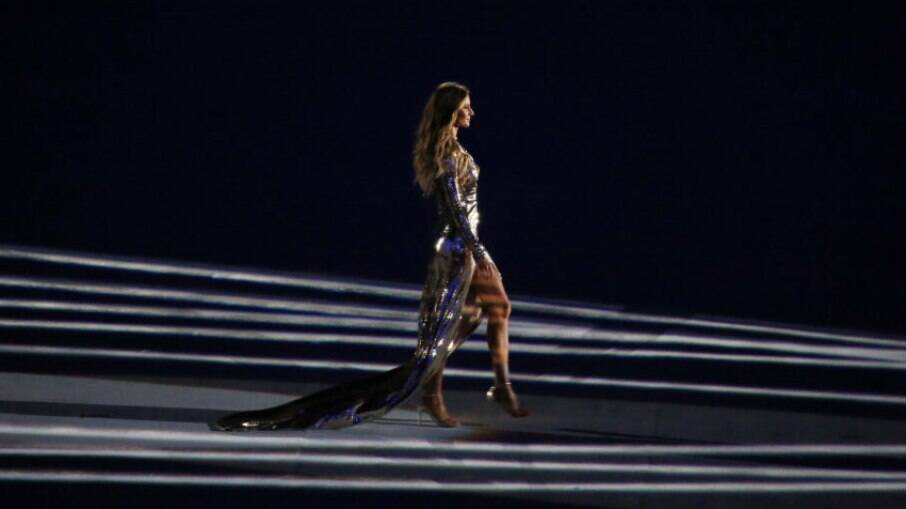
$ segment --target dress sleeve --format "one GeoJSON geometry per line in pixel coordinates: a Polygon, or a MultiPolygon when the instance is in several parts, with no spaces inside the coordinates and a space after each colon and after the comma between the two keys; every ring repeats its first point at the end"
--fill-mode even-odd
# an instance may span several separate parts
{"type": "Polygon", "coordinates": [[[453,160],[449,159],[444,163],[451,167],[440,179],[443,205],[447,210],[456,230],[464,240],[476,261],[481,261],[486,255],[486,250],[479,240],[476,233],[472,229],[468,220],[468,214],[465,205],[462,200],[455,173],[453,160]]]}

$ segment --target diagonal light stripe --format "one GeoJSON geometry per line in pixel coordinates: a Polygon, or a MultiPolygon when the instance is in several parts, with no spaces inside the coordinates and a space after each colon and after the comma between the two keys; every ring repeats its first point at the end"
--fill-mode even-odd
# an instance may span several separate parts
{"type": "MultiPolygon", "coordinates": [[[[194,308],[170,308],[150,306],[100,305],[94,304],[40,301],[13,301],[0,299],[0,308],[7,308],[69,312],[175,318],[183,318],[204,320],[239,321],[258,323],[316,326],[338,328],[357,328],[402,331],[415,333],[417,328],[415,320],[400,320],[381,318],[352,318],[344,316],[334,316],[287,314],[228,311],[194,308]]],[[[64,322],[50,322],[39,320],[34,323],[66,323],[64,322]]],[[[71,322],[87,324],[97,322],[71,322]]],[[[8,321],[14,323],[19,321],[8,321]]]]}
{"type": "MultiPolygon", "coordinates": [[[[640,359],[669,359],[720,362],[808,366],[824,368],[852,368],[906,371],[906,363],[898,363],[891,361],[844,360],[827,358],[708,353],[684,351],[649,349],[633,349],[581,347],[572,347],[555,344],[539,343],[511,343],[510,352],[517,354],[595,357],[605,357],[640,359]]],[[[195,337],[213,337],[217,338],[277,340],[318,344],[345,344],[411,350],[415,343],[413,338],[402,337],[325,333],[285,333],[265,331],[232,331],[207,333],[194,331],[170,331],[174,334],[189,334],[195,337]]],[[[458,347],[459,351],[486,353],[487,347],[483,344],[466,341],[458,347]]],[[[146,332],[143,325],[126,325],[130,329],[120,331],[139,333],[146,332]]],[[[16,322],[4,324],[0,320],[0,327],[30,326],[16,322]]],[[[89,328],[79,330],[110,331],[110,326],[106,328],[89,328]]]]}
{"type": "Polygon", "coordinates": [[[154,449],[101,449],[96,447],[60,448],[13,447],[0,450],[0,457],[107,459],[131,459],[199,462],[263,463],[289,465],[305,464],[389,468],[409,467],[421,469],[468,470],[491,470],[595,473],[648,474],[679,476],[727,476],[807,479],[812,478],[862,480],[906,480],[906,473],[902,472],[825,468],[740,466],[734,465],[714,466],[670,463],[664,464],[640,464],[636,463],[525,461],[475,459],[471,458],[378,456],[371,454],[366,455],[243,451],[226,451],[154,449]]]}
{"type": "Polygon", "coordinates": [[[384,307],[314,302],[314,301],[249,297],[194,291],[170,290],[150,287],[62,281],[0,276],[0,286],[47,290],[137,298],[146,298],[234,306],[301,312],[314,312],[378,318],[395,318],[416,320],[418,315],[414,312],[384,307]]]}
{"type": "Polygon", "coordinates": [[[556,493],[602,493],[606,492],[629,493],[831,493],[906,492],[906,482],[737,482],[574,482],[546,483],[502,481],[480,482],[447,482],[423,479],[405,478],[382,478],[338,479],[273,476],[186,475],[143,472],[139,474],[118,474],[98,472],[74,471],[53,472],[29,470],[0,470],[0,481],[27,482],[102,483],[153,485],[212,486],[247,486],[252,487],[399,491],[416,492],[522,493],[533,492],[556,493]]]}
{"type": "Polygon", "coordinates": [[[418,299],[421,294],[420,289],[398,285],[353,282],[341,280],[337,278],[302,274],[292,275],[213,268],[198,264],[179,264],[154,262],[106,256],[71,254],[8,246],[0,246],[0,257],[20,259],[60,264],[86,266],[104,269],[126,270],[158,274],[187,276],[238,282],[268,284],[347,293],[357,293],[404,299],[418,299]]]}
{"type": "MultiPolygon", "coordinates": [[[[840,401],[892,405],[906,405],[906,397],[889,395],[797,389],[781,389],[728,385],[687,383],[667,381],[655,381],[545,374],[517,374],[511,376],[516,381],[546,384],[597,387],[617,387],[633,389],[684,392],[798,399],[840,401]]],[[[73,356],[187,362],[216,363],[234,365],[295,367],[305,369],[350,370],[369,372],[384,372],[397,366],[386,364],[324,360],[290,360],[241,356],[188,354],[129,350],[92,349],[61,347],[0,345],[0,353],[13,353],[22,355],[73,356]]],[[[446,368],[445,376],[479,379],[489,379],[491,374],[479,370],[456,368],[446,368]]]]}
{"type": "MultiPolygon", "coordinates": [[[[604,331],[592,331],[588,334],[593,336],[568,334],[557,336],[554,329],[545,329],[537,332],[527,327],[514,327],[510,329],[511,337],[525,337],[549,339],[565,339],[638,343],[642,337],[647,337],[646,345],[697,345],[729,349],[760,350],[775,352],[791,352],[810,355],[821,355],[846,359],[867,359],[885,363],[901,363],[906,361],[906,352],[878,349],[839,347],[818,347],[785,342],[700,338],[688,336],[630,334],[628,339],[624,333],[609,334],[604,331]]],[[[158,335],[182,335],[198,337],[249,340],[287,341],[292,342],[329,341],[329,335],[311,333],[159,325],[106,323],[98,322],[0,319],[0,328],[15,328],[124,333],[158,335]]],[[[299,317],[299,321],[306,321],[311,325],[402,331],[416,333],[416,324],[412,322],[348,318],[299,317]]],[[[381,339],[375,339],[375,345],[379,347],[381,339]]]]}
{"type": "MultiPolygon", "coordinates": [[[[101,304],[80,302],[25,299],[0,299],[0,309],[25,309],[33,311],[68,312],[99,314],[128,315],[206,320],[298,325],[336,324],[343,320],[351,320],[350,313],[325,315],[320,313],[315,315],[295,313],[259,312],[197,308],[188,308],[145,305],[101,304]]],[[[361,327],[382,323],[395,324],[410,324],[416,320],[416,315],[412,313],[400,312],[400,315],[406,314],[405,321],[382,317],[363,320],[361,327]]],[[[367,308],[348,309],[348,311],[367,313],[367,308]]],[[[373,315],[380,315],[383,311],[375,307],[373,315]]],[[[359,322],[350,321],[345,323],[355,324],[359,322]]]]}
{"type": "Polygon", "coordinates": [[[553,338],[565,340],[645,343],[647,345],[679,344],[732,349],[763,350],[856,359],[873,359],[883,361],[906,361],[906,350],[901,349],[829,346],[783,341],[739,339],[715,337],[704,337],[681,334],[655,334],[605,331],[593,328],[548,327],[541,325],[533,327],[515,323],[509,329],[511,336],[530,338],[553,338]]]}
{"type": "Polygon", "coordinates": [[[518,310],[561,315],[582,318],[676,326],[768,334],[846,343],[901,348],[906,347],[906,338],[900,337],[882,338],[869,336],[864,334],[845,334],[814,330],[802,327],[740,323],[739,321],[723,321],[707,318],[690,318],[604,309],[574,305],[543,303],[525,298],[513,301],[513,309],[518,310]]]}
{"type": "MultiPolygon", "coordinates": [[[[858,360],[819,359],[804,357],[747,355],[640,349],[635,348],[625,351],[618,348],[573,347],[541,343],[513,343],[510,350],[517,353],[637,358],[664,358],[726,362],[759,363],[830,367],[900,370],[906,369],[906,365],[887,360],[881,362],[858,360]]],[[[344,319],[304,316],[293,314],[211,310],[199,308],[179,308],[125,305],[114,305],[28,300],[0,300],[0,307],[75,312],[114,314],[216,320],[243,321],[297,325],[327,325],[354,327],[358,322],[344,319]]],[[[399,348],[410,348],[414,345],[412,339],[381,336],[334,334],[299,334],[292,340],[303,342],[353,344],[399,348]]],[[[459,350],[472,351],[484,351],[485,347],[467,342],[460,346],[459,350]]],[[[364,328],[393,329],[384,325],[388,321],[382,320],[377,323],[364,322],[364,328]]],[[[398,324],[401,330],[411,331],[414,327],[411,323],[389,322],[398,324]]]]}
{"type": "MultiPolygon", "coordinates": [[[[124,324],[93,322],[24,320],[0,320],[0,328],[17,328],[98,332],[109,332],[156,335],[181,335],[203,338],[239,339],[300,342],[335,343],[337,338],[349,343],[364,344],[369,340],[376,346],[380,346],[384,343],[402,345],[400,338],[387,338],[375,336],[322,333],[288,332],[255,330],[170,326],[162,325],[124,324]]],[[[414,348],[415,340],[414,335],[412,339],[405,339],[407,345],[414,348]]]]}
{"type": "Polygon", "coordinates": [[[113,440],[124,443],[156,442],[168,447],[176,444],[233,447],[320,450],[439,452],[478,454],[565,456],[654,456],[774,457],[797,456],[819,457],[838,456],[863,457],[906,457],[906,444],[804,444],[736,445],[672,445],[612,444],[608,445],[482,442],[452,442],[421,439],[389,439],[333,438],[340,434],[332,430],[316,432],[287,430],[262,433],[233,433],[124,428],[94,428],[67,426],[47,426],[30,423],[26,425],[0,424],[0,435],[19,439],[30,438],[89,440],[113,440]]]}
{"type": "MultiPolygon", "coordinates": [[[[511,330],[512,336],[528,338],[590,340],[628,342],[656,342],[664,344],[692,344],[722,348],[737,348],[792,352],[810,355],[824,355],[847,358],[873,359],[882,361],[897,360],[885,353],[873,355],[873,351],[886,352],[890,350],[870,349],[846,349],[794,343],[714,338],[698,338],[691,336],[671,334],[660,335],[596,330],[592,328],[566,327],[553,327],[514,321],[511,330]]],[[[0,278],[0,285],[20,286],[24,287],[139,297],[159,298],[212,303],[307,311],[329,312],[387,318],[403,318],[413,320],[407,325],[397,324],[398,330],[412,330],[416,314],[379,308],[243,297],[192,292],[173,291],[131,286],[118,286],[31,280],[19,278],[0,278]]]]}
{"type": "MultiPolygon", "coordinates": [[[[512,336],[517,337],[549,339],[553,338],[592,341],[641,342],[656,342],[662,344],[687,344],[723,348],[736,348],[790,352],[811,355],[822,355],[845,358],[872,359],[882,361],[899,360],[887,353],[891,350],[841,347],[827,347],[797,343],[716,338],[706,338],[673,334],[658,335],[654,334],[598,330],[594,328],[578,327],[551,326],[514,321],[510,330],[512,336]]],[[[385,318],[403,318],[411,321],[407,324],[397,323],[398,330],[414,331],[416,315],[411,313],[372,307],[244,297],[198,292],[175,291],[133,286],[99,285],[67,282],[34,280],[19,278],[0,277],[0,285],[133,297],[157,298],[241,306],[253,306],[271,309],[336,313],[385,318]]]]}
{"type": "Polygon", "coordinates": [[[568,355],[614,357],[638,359],[668,359],[739,363],[768,364],[818,367],[823,368],[849,368],[872,369],[899,371],[906,369],[906,365],[900,363],[859,360],[842,360],[836,359],[787,356],[774,356],[691,352],[670,350],[642,349],[623,351],[617,349],[571,348],[554,345],[540,345],[516,343],[511,345],[510,351],[518,353],[537,353],[557,355],[568,355]]]}
{"type": "MultiPolygon", "coordinates": [[[[261,283],[317,289],[321,290],[369,294],[412,300],[417,300],[421,293],[416,286],[396,283],[360,283],[323,276],[305,275],[291,275],[269,272],[223,268],[217,269],[198,264],[152,262],[120,257],[80,254],[16,246],[0,246],[0,258],[22,259],[50,263],[87,266],[108,269],[137,271],[160,274],[173,274],[249,283],[261,283]]],[[[627,312],[587,304],[579,305],[544,302],[536,299],[513,299],[514,309],[533,312],[583,318],[613,320],[731,330],[792,336],[878,346],[903,347],[906,342],[904,338],[889,339],[872,337],[862,334],[842,334],[785,326],[750,324],[701,318],[688,318],[627,312]]]]}

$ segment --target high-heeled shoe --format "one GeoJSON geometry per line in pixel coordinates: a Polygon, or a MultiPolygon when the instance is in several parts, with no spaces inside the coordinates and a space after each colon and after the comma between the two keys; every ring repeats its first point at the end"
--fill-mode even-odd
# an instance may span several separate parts
{"type": "Polygon", "coordinates": [[[487,400],[498,403],[504,410],[512,416],[518,418],[530,415],[529,411],[521,406],[512,388],[512,384],[508,382],[502,385],[492,385],[488,390],[486,394],[487,400]]]}
{"type": "Polygon", "coordinates": [[[421,425],[421,413],[427,413],[440,427],[457,427],[461,425],[459,420],[450,416],[441,397],[433,394],[427,394],[422,396],[422,400],[417,409],[418,415],[418,424],[421,425]]]}

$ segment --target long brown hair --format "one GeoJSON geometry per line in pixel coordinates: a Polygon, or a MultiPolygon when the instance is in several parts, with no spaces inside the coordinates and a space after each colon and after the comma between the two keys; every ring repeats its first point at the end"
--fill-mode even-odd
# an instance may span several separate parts
{"type": "MultiPolygon", "coordinates": [[[[437,86],[428,100],[421,117],[415,136],[413,151],[413,164],[415,171],[415,180],[425,195],[430,195],[434,188],[435,179],[447,171],[443,162],[445,158],[461,153],[455,134],[454,124],[457,111],[471,92],[466,86],[455,82],[444,82],[437,86]]],[[[457,172],[462,166],[461,161],[457,161],[457,172]]]]}

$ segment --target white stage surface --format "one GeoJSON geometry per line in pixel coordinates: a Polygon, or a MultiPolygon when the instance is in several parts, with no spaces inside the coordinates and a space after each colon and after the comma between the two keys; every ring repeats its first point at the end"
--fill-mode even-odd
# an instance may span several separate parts
{"type": "Polygon", "coordinates": [[[514,296],[511,365],[514,383],[531,417],[513,419],[482,398],[492,378],[482,329],[451,358],[445,382],[448,408],[466,425],[447,430],[417,416],[414,398],[382,419],[347,429],[237,433],[212,432],[208,424],[226,413],[277,404],[336,383],[386,370],[405,361],[414,349],[418,287],[414,285],[7,246],[0,246],[0,491],[28,499],[33,507],[312,507],[356,505],[366,507],[603,507],[618,508],[905,507],[906,497],[906,339],[895,336],[698,316],[669,316],[605,306],[514,296]]]}

